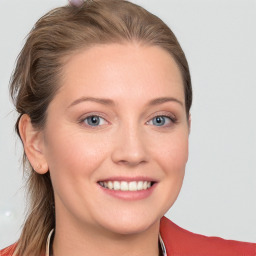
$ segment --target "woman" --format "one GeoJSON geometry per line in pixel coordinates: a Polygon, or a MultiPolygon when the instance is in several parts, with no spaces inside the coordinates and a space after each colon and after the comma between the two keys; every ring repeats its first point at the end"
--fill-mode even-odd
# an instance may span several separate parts
{"type": "Polygon", "coordinates": [[[218,238],[210,238],[194,234],[180,228],[163,216],[176,200],[181,187],[188,155],[188,139],[190,128],[190,109],[192,101],[192,93],[189,69],[184,53],[172,32],[161,20],[140,7],[125,1],[113,0],[96,0],[55,9],[40,19],[31,32],[19,57],[11,84],[11,94],[15,101],[17,110],[20,115],[16,124],[16,130],[23,143],[24,149],[24,163],[29,173],[29,190],[31,198],[31,208],[19,241],[1,252],[2,255],[106,255],[255,255],[256,244],[228,241],[218,238]]]}

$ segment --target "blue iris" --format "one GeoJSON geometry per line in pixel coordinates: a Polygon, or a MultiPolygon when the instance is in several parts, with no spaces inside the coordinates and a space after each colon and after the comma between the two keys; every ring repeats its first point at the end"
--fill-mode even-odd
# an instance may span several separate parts
{"type": "Polygon", "coordinates": [[[93,126],[98,126],[100,123],[100,117],[98,116],[89,116],[91,117],[87,117],[86,120],[88,125],[93,126]]]}
{"type": "Polygon", "coordinates": [[[160,126],[164,125],[166,121],[165,119],[167,118],[162,116],[158,116],[152,119],[153,121],[153,125],[160,126]]]}

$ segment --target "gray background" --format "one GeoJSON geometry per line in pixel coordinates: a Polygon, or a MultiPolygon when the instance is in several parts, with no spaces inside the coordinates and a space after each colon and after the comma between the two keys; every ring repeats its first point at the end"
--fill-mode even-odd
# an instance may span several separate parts
{"type": "MultiPolygon", "coordinates": [[[[183,187],[179,198],[167,215],[171,219],[179,225],[194,232],[210,236],[219,236],[229,239],[256,242],[256,120],[255,116],[256,104],[255,98],[256,92],[256,80],[255,76],[256,62],[256,0],[140,0],[135,2],[140,4],[163,19],[172,29],[178,38],[186,54],[190,65],[194,90],[194,101],[192,111],[192,129],[190,137],[190,159],[188,163],[183,187]]],[[[66,4],[67,0],[0,0],[0,29],[1,33],[0,48],[0,153],[0,249],[12,243],[18,238],[24,215],[25,199],[24,194],[21,165],[21,147],[13,128],[16,116],[15,112],[8,95],[8,83],[17,56],[24,42],[25,37],[38,18],[51,8],[66,4]]]]}

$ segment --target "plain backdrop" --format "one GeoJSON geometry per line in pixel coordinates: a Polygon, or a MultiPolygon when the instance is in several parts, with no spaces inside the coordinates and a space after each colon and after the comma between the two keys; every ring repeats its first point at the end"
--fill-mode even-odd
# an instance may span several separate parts
{"type": "MultiPolygon", "coordinates": [[[[194,100],[192,110],[192,128],[190,138],[190,157],[182,190],[178,199],[167,215],[171,219],[180,226],[193,232],[211,236],[218,236],[228,239],[256,242],[256,99],[256,0],[141,0],[134,1],[160,17],[170,26],[179,40],[186,54],[190,66],[194,91],[194,100]]],[[[52,8],[67,4],[67,0],[0,0],[0,181],[0,249],[16,241],[19,235],[24,216],[25,202],[21,163],[21,145],[14,131],[14,126],[16,115],[8,94],[8,87],[9,79],[15,64],[15,60],[24,42],[26,36],[38,18],[52,8]]]]}

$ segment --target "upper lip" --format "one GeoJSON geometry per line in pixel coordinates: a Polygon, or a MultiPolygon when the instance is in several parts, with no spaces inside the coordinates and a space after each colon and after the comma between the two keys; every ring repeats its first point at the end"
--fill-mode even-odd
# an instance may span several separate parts
{"type": "Polygon", "coordinates": [[[98,182],[111,181],[125,181],[129,182],[134,181],[142,181],[157,182],[157,180],[153,178],[145,176],[137,176],[133,177],[121,176],[114,176],[106,178],[105,178],[98,180],[98,182]]]}

